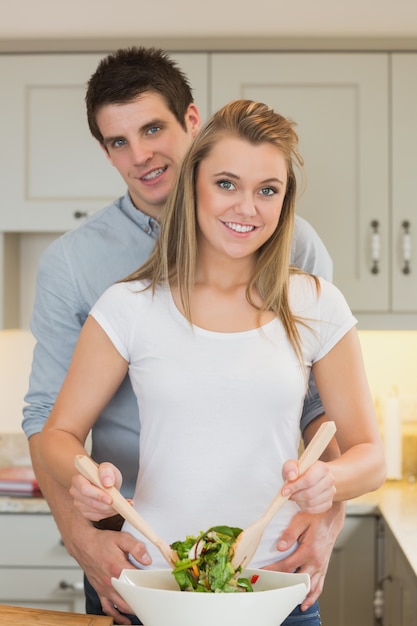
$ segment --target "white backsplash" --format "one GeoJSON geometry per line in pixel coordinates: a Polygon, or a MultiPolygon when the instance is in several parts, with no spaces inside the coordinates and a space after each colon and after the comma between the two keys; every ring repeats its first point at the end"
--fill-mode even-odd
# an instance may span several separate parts
{"type": "Polygon", "coordinates": [[[399,394],[401,408],[400,412],[402,421],[417,421],[417,331],[359,331],[361,344],[369,383],[378,413],[380,408],[381,400],[389,393],[394,390],[399,394]]]}
{"type": "MultiPolygon", "coordinates": [[[[397,394],[398,400],[398,413],[400,421],[399,425],[402,437],[401,462],[403,479],[413,482],[417,479],[417,331],[359,331],[361,344],[368,378],[376,409],[382,435],[385,436],[383,422],[384,407],[390,394],[397,394]]],[[[389,454],[393,452],[392,447],[387,443],[389,454]]]]}
{"type": "Polygon", "coordinates": [[[27,440],[23,433],[24,432],[0,432],[0,467],[12,465],[26,466],[31,465],[29,448],[27,440]]]}

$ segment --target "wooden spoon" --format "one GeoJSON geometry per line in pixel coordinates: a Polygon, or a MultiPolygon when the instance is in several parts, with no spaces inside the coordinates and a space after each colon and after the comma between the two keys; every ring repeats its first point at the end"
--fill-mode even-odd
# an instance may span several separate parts
{"type": "Polygon", "coordinates": [[[108,492],[111,496],[113,501],[112,504],[115,510],[153,544],[157,547],[168,563],[170,567],[174,567],[178,557],[176,553],[164,540],[160,538],[134,508],[115,487],[106,487],[101,483],[98,470],[98,465],[89,457],[85,455],[77,455],[75,458],[75,466],[78,471],[91,482],[98,487],[108,492]]]}
{"type": "MultiPolygon", "coordinates": [[[[279,491],[272,501],[263,515],[257,520],[241,532],[231,547],[232,561],[232,565],[236,568],[241,566],[242,570],[246,567],[252,559],[258,547],[263,535],[265,529],[272,519],[290,497],[281,495],[281,491],[279,491]]],[[[322,424],[311,441],[302,454],[299,459],[299,470],[301,476],[314,462],[318,460],[334,435],[336,431],[336,426],[333,421],[329,421],[322,424]]]]}

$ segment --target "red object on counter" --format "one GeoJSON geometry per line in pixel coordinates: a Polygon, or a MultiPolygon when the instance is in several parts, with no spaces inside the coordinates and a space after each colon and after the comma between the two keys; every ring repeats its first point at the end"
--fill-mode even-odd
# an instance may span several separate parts
{"type": "Polygon", "coordinates": [[[0,495],[12,496],[24,496],[37,497],[42,495],[33,468],[30,466],[7,466],[5,467],[0,467],[0,495]]]}

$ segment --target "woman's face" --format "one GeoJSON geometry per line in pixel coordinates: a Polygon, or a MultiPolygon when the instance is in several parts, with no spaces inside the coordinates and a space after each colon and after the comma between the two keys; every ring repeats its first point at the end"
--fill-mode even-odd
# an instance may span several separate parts
{"type": "Polygon", "coordinates": [[[271,237],[278,225],[287,186],[287,166],[283,153],[276,147],[269,143],[254,145],[245,140],[235,137],[227,136],[220,139],[205,159],[199,165],[196,182],[197,202],[197,216],[199,243],[199,251],[214,251],[229,258],[242,258],[252,255],[271,237]]]}

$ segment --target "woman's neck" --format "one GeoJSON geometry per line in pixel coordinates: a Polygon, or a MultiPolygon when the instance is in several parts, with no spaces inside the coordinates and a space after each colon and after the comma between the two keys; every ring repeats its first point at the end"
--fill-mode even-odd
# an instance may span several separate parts
{"type": "MultiPolygon", "coordinates": [[[[230,333],[231,332],[241,332],[251,330],[270,321],[275,315],[269,312],[260,312],[259,308],[263,305],[258,293],[251,293],[254,305],[247,300],[247,287],[253,268],[253,260],[247,259],[228,259],[226,263],[215,262],[205,263],[200,261],[197,265],[196,272],[196,280],[190,294],[190,301],[192,321],[195,325],[210,331],[230,333]]],[[[184,313],[179,299],[178,290],[174,287],[171,292],[178,308],[184,313]]]]}

